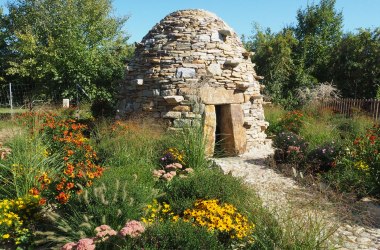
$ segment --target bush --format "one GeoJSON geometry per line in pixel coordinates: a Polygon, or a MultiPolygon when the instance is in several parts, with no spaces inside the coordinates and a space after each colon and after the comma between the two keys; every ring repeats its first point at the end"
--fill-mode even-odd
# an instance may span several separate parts
{"type": "Polygon", "coordinates": [[[182,214],[187,208],[191,207],[197,199],[218,199],[222,202],[234,204],[238,209],[246,211],[249,204],[251,194],[247,188],[243,184],[241,180],[237,179],[230,175],[224,175],[221,171],[214,169],[205,169],[196,171],[195,174],[191,175],[186,178],[176,178],[171,181],[170,185],[166,185],[162,188],[166,195],[159,199],[165,201],[171,205],[175,214],[182,214]]]}
{"type": "MultiPolygon", "coordinates": [[[[208,232],[206,228],[200,227],[196,227],[189,223],[184,222],[180,220],[177,222],[173,222],[167,221],[160,223],[148,228],[146,232],[142,235],[141,242],[142,240],[141,248],[148,249],[216,249],[224,249],[224,246],[219,242],[216,234],[212,234],[208,232]]],[[[133,248],[127,247],[123,249],[131,249],[133,248]]]]}
{"type": "Polygon", "coordinates": [[[281,118],[279,125],[282,129],[282,131],[289,131],[298,134],[304,123],[304,115],[301,111],[297,110],[293,110],[295,111],[290,111],[288,112],[284,115],[281,118]]]}
{"type": "Polygon", "coordinates": [[[319,147],[309,152],[307,156],[308,166],[308,171],[315,174],[316,173],[324,172],[328,171],[337,164],[336,163],[335,161],[337,156],[338,156],[341,149],[340,147],[333,142],[330,143],[326,144],[319,147]]]}
{"type": "Polygon", "coordinates": [[[276,161],[286,163],[292,162],[293,163],[299,163],[303,161],[305,157],[305,153],[308,145],[303,138],[292,132],[282,132],[276,136],[273,142],[273,144],[277,149],[275,153],[275,157],[276,161]]]}

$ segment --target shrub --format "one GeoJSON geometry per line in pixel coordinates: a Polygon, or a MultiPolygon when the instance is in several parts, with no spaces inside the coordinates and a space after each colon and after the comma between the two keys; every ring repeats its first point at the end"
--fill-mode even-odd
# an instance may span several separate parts
{"type": "Polygon", "coordinates": [[[196,170],[195,174],[191,175],[186,178],[176,178],[171,181],[169,185],[163,185],[163,191],[166,195],[159,198],[160,201],[164,201],[170,204],[174,213],[177,214],[182,214],[185,210],[193,205],[197,199],[218,199],[222,202],[234,204],[239,210],[244,211],[248,208],[251,195],[252,195],[242,181],[230,175],[224,175],[223,172],[213,169],[196,170]]]}
{"type": "Polygon", "coordinates": [[[279,125],[282,129],[282,131],[289,131],[298,134],[304,123],[304,115],[301,111],[297,110],[293,110],[295,111],[290,111],[281,117],[281,121],[280,119],[279,125]]]}
{"type": "Polygon", "coordinates": [[[276,136],[273,142],[273,144],[277,149],[275,153],[275,159],[280,162],[287,163],[289,162],[298,163],[303,161],[305,157],[305,153],[307,148],[307,144],[303,138],[292,132],[282,132],[276,136]]]}
{"type": "Polygon", "coordinates": [[[326,144],[316,148],[308,153],[307,158],[308,164],[309,166],[308,171],[312,173],[316,173],[329,171],[330,169],[336,165],[335,161],[337,156],[338,156],[341,149],[340,147],[333,142],[326,144]]]}
{"type": "MultiPolygon", "coordinates": [[[[166,221],[147,228],[146,232],[142,235],[140,248],[149,249],[216,249],[224,249],[224,246],[219,242],[216,234],[210,234],[206,228],[193,226],[191,223],[187,223],[180,220],[177,222],[166,221]]],[[[131,245],[123,249],[132,249],[131,245]]]]}
{"type": "Polygon", "coordinates": [[[233,205],[226,203],[221,204],[217,199],[210,200],[197,200],[194,204],[193,208],[184,210],[184,221],[188,221],[197,226],[206,227],[208,231],[218,234],[218,237],[221,242],[231,244],[231,241],[245,241],[245,243],[252,244],[253,240],[252,236],[254,228],[254,224],[248,221],[247,217],[239,213],[233,205]]]}
{"type": "Polygon", "coordinates": [[[28,195],[23,197],[15,199],[5,199],[0,201],[0,246],[7,246],[13,249],[30,246],[33,234],[33,228],[36,221],[40,215],[39,212],[41,211],[40,200],[40,195],[28,195]]]}

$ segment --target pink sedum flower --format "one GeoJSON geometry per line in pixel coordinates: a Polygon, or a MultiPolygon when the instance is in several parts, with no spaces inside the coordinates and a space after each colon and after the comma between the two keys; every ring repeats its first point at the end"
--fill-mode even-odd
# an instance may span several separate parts
{"type": "Polygon", "coordinates": [[[164,174],[165,174],[165,170],[154,170],[153,172],[153,176],[159,178],[164,174]]]}
{"type": "Polygon", "coordinates": [[[127,235],[133,238],[139,237],[145,230],[145,228],[142,224],[141,222],[134,220],[127,222],[123,228],[119,231],[119,234],[125,237],[127,235]]]}
{"type": "Polygon", "coordinates": [[[77,243],[71,242],[67,243],[60,249],[63,250],[71,250],[76,249],[77,243]]]}
{"type": "Polygon", "coordinates": [[[79,240],[77,245],[76,250],[95,250],[95,246],[96,247],[93,239],[91,238],[85,238],[80,240],[79,240]]]}

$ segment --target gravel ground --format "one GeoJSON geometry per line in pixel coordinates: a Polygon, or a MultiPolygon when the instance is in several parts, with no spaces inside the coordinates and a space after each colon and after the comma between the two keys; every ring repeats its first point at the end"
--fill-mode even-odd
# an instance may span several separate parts
{"type": "MultiPolygon", "coordinates": [[[[269,146],[264,146],[261,148],[255,149],[250,152],[238,157],[218,158],[213,160],[221,167],[225,173],[230,173],[235,176],[243,178],[246,183],[254,188],[263,201],[263,205],[275,211],[286,211],[286,208],[299,210],[303,215],[317,214],[320,219],[331,229],[336,229],[334,233],[329,240],[331,248],[343,250],[346,249],[380,249],[380,227],[365,226],[353,223],[352,220],[343,219],[337,214],[333,204],[325,199],[321,199],[316,197],[312,190],[309,190],[300,186],[291,178],[283,176],[267,166],[267,158],[273,153],[273,149],[269,146]]],[[[380,206],[372,204],[367,207],[380,212],[380,206]]]]}

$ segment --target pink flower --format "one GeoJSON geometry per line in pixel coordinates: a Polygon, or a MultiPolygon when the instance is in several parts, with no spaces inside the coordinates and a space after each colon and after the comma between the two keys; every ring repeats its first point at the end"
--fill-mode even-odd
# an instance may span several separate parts
{"type": "Polygon", "coordinates": [[[96,247],[93,239],[91,238],[85,238],[80,240],[79,239],[76,250],[95,250],[95,246],[96,247]]]}
{"type": "Polygon", "coordinates": [[[69,250],[76,249],[77,244],[73,242],[68,242],[70,243],[66,243],[61,249],[62,250],[69,250]]]}
{"type": "Polygon", "coordinates": [[[163,175],[161,176],[168,181],[170,181],[176,174],[176,172],[174,171],[167,173],[163,175]]]}
{"type": "Polygon", "coordinates": [[[119,231],[119,234],[125,237],[127,235],[133,238],[135,238],[139,236],[145,231],[145,227],[143,226],[141,222],[134,220],[127,222],[123,228],[119,231]]]}
{"type": "Polygon", "coordinates": [[[110,236],[117,235],[117,232],[110,227],[111,226],[106,225],[102,225],[100,226],[95,228],[96,233],[97,231],[96,238],[101,238],[101,241],[103,241],[107,240],[110,236]]]}
{"type": "Polygon", "coordinates": [[[194,172],[194,169],[190,168],[186,168],[184,171],[189,174],[194,172]]]}
{"type": "Polygon", "coordinates": [[[165,170],[154,170],[153,172],[153,176],[159,178],[164,174],[165,174],[165,170]]]}
{"type": "Polygon", "coordinates": [[[294,146],[289,146],[288,149],[287,153],[291,153],[294,152],[299,153],[300,151],[300,147],[294,146]]]}
{"type": "Polygon", "coordinates": [[[95,231],[98,232],[110,230],[112,230],[112,228],[110,226],[106,225],[102,225],[97,227],[96,226],[95,231]]]}
{"type": "Polygon", "coordinates": [[[184,167],[179,163],[173,163],[171,164],[170,164],[166,166],[165,165],[165,170],[170,171],[174,171],[178,169],[182,169],[184,167]]]}

